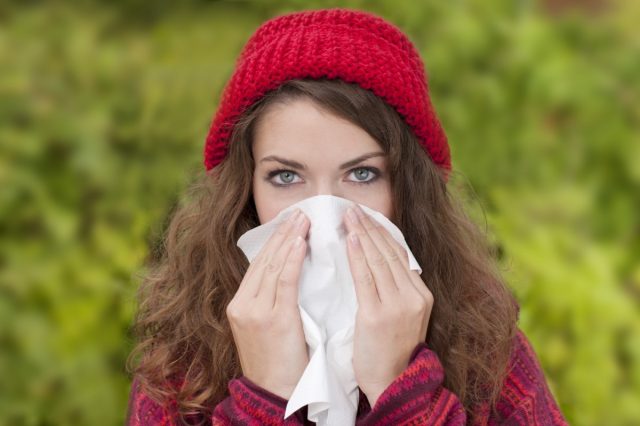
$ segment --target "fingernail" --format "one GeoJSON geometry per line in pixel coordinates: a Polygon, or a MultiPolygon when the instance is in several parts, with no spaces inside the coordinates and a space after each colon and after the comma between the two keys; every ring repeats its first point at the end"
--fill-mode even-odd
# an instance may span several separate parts
{"type": "Polygon", "coordinates": [[[305,222],[305,215],[303,214],[299,214],[297,219],[296,221],[296,225],[297,229],[301,230],[304,228],[305,222]]]}
{"type": "Polygon", "coordinates": [[[294,249],[298,250],[301,249],[303,241],[302,237],[298,236],[295,238],[294,245],[294,249]]]}
{"type": "Polygon", "coordinates": [[[347,215],[349,219],[353,224],[357,224],[358,223],[358,219],[353,209],[354,208],[349,207],[347,210],[347,215]]]}
{"type": "Polygon", "coordinates": [[[356,233],[351,233],[349,236],[349,240],[350,240],[354,247],[359,247],[360,244],[359,239],[356,233]]]}
{"type": "Polygon", "coordinates": [[[356,212],[359,217],[362,218],[364,217],[364,211],[362,210],[360,206],[356,206],[356,212]]]}

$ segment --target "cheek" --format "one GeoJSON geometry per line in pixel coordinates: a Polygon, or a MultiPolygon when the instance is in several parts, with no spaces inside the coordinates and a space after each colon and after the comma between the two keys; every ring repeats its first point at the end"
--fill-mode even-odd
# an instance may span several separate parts
{"type": "Polygon", "coordinates": [[[263,182],[259,182],[254,179],[253,186],[253,197],[260,223],[263,224],[270,221],[276,217],[278,213],[292,203],[282,196],[277,193],[277,188],[273,188],[263,182]]]}
{"type": "Polygon", "coordinates": [[[386,198],[377,198],[372,200],[368,203],[365,202],[361,203],[368,207],[373,209],[381,213],[386,217],[393,221],[393,207],[390,200],[386,198]]]}
{"type": "Polygon", "coordinates": [[[393,215],[393,203],[390,189],[386,187],[375,191],[368,192],[365,194],[354,194],[354,196],[349,196],[345,197],[352,201],[363,205],[381,213],[392,221],[394,220],[393,215]]]}
{"type": "Polygon", "coordinates": [[[265,219],[270,215],[271,206],[270,206],[268,194],[265,193],[264,189],[260,183],[256,181],[254,177],[252,190],[253,194],[253,198],[256,208],[257,213],[259,218],[260,224],[265,223],[265,219]]]}

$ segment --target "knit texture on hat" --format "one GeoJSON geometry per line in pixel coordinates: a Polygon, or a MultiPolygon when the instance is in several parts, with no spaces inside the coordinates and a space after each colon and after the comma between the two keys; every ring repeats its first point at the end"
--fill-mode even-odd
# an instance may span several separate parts
{"type": "Polygon", "coordinates": [[[371,13],[339,8],[298,12],[277,17],[263,23],[250,38],[237,60],[236,67],[222,94],[222,98],[206,139],[203,161],[208,171],[224,159],[234,124],[243,112],[268,92],[293,79],[310,78],[340,79],[349,83],[356,83],[365,89],[369,90],[395,108],[411,128],[434,163],[447,170],[451,170],[450,153],[446,136],[436,115],[428,94],[427,77],[419,54],[408,38],[396,27],[371,13]]]}

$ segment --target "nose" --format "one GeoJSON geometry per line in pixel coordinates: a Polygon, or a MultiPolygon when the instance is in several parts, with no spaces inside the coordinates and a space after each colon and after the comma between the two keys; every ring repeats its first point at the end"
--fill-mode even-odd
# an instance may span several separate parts
{"type": "Polygon", "coordinates": [[[344,197],[341,189],[335,186],[328,182],[323,182],[318,184],[314,191],[313,195],[330,195],[338,197],[344,197]]]}

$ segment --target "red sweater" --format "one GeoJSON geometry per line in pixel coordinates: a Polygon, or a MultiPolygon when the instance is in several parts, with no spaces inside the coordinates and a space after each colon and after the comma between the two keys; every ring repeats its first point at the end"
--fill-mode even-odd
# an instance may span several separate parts
{"type": "MultiPolygon", "coordinates": [[[[457,396],[443,387],[444,371],[437,355],[422,342],[415,349],[407,367],[380,396],[372,410],[361,390],[356,422],[357,426],[418,425],[468,425],[466,413],[457,396]]],[[[523,333],[518,332],[510,365],[510,371],[504,383],[497,406],[497,412],[492,414],[486,406],[476,410],[473,425],[568,425],[551,394],[534,351],[523,333]]],[[[243,376],[228,382],[230,395],[216,406],[211,417],[201,424],[220,425],[295,425],[316,424],[306,420],[306,406],[291,415],[287,420],[283,420],[287,400],[255,385],[243,376]]],[[[134,380],[130,397],[128,426],[157,425],[173,426],[182,424],[176,415],[175,400],[162,405],[158,404],[141,391],[134,380]]],[[[204,419],[194,419],[196,424],[204,419]]]]}

